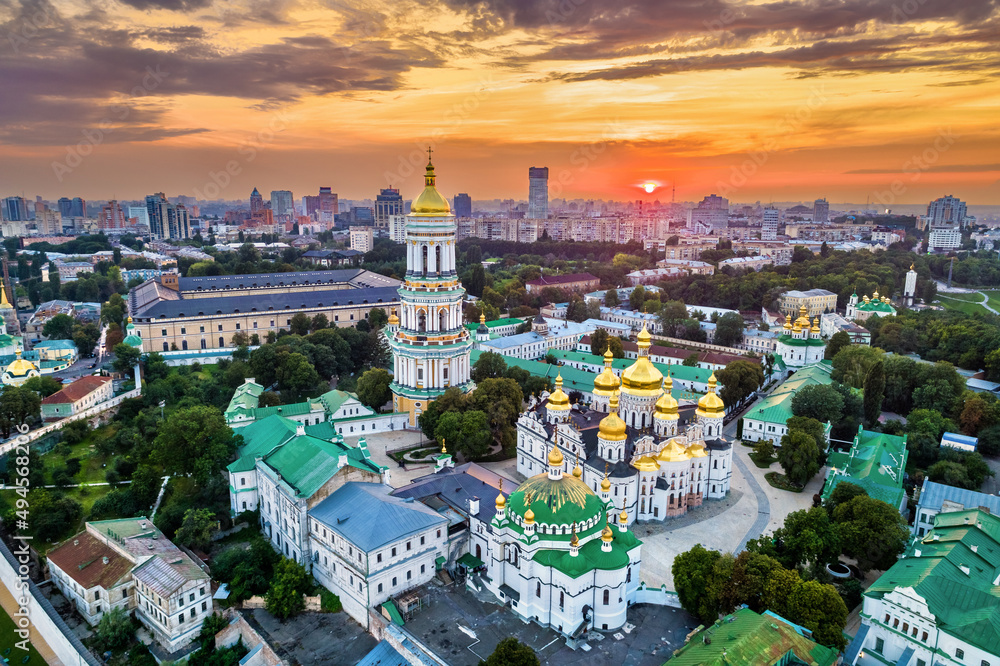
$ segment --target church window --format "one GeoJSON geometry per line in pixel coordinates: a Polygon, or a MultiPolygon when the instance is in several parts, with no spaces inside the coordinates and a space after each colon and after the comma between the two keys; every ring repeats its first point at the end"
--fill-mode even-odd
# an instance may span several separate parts
{"type": "Polygon", "coordinates": [[[560,590],[559,603],[559,607],[561,611],[564,607],[564,592],[560,590]]]}
{"type": "Polygon", "coordinates": [[[541,585],[540,581],[536,583],[536,597],[540,598],[541,596],[541,585]]]}
{"type": "Polygon", "coordinates": [[[609,605],[609,600],[610,594],[609,590],[604,590],[603,595],[603,604],[605,605],[609,605]]]}

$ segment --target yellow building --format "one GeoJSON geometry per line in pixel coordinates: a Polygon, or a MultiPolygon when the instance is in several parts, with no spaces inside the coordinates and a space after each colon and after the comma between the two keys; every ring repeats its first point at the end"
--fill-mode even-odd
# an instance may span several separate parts
{"type": "Polygon", "coordinates": [[[806,308],[805,316],[812,318],[826,313],[835,312],[837,307],[837,294],[824,289],[812,289],[805,291],[794,290],[786,292],[779,297],[779,308],[782,313],[794,318],[800,315],[800,311],[802,307],[806,308]]]}

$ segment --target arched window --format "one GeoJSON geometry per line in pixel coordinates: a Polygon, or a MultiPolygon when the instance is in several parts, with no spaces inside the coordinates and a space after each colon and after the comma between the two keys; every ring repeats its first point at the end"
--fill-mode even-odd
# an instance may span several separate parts
{"type": "Polygon", "coordinates": [[[448,329],[447,320],[447,309],[440,309],[439,314],[438,331],[444,331],[448,329]]]}
{"type": "Polygon", "coordinates": [[[604,590],[603,593],[603,604],[605,605],[609,605],[610,598],[610,594],[609,590],[604,590]]]}
{"type": "Polygon", "coordinates": [[[439,245],[435,247],[435,264],[436,272],[440,274],[442,272],[441,255],[441,246],[439,245]]]}
{"type": "Polygon", "coordinates": [[[480,544],[476,544],[476,555],[477,559],[482,559],[481,547],[480,544]]]}
{"type": "Polygon", "coordinates": [[[539,580],[536,584],[536,597],[541,597],[541,584],[539,580]]]}
{"type": "Polygon", "coordinates": [[[428,259],[428,250],[427,246],[421,246],[422,264],[422,276],[425,277],[427,276],[428,259]]]}
{"type": "Polygon", "coordinates": [[[426,314],[423,310],[419,311],[417,316],[418,320],[418,332],[426,332],[426,314]]]}

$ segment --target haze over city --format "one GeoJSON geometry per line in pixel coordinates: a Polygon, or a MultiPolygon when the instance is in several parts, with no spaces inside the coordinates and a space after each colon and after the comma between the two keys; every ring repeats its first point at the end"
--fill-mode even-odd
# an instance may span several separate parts
{"type": "Polygon", "coordinates": [[[372,197],[379,187],[419,188],[425,146],[435,146],[445,193],[469,192],[477,199],[526,198],[526,167],[544,164],[550,168],[550,197],[669,200],[674,186],[678,200],[696,201],[715,190],[735,201],[874,201],[901,180],[889,203],[918,205],[952,190],[972,205],[999,204],[998,57],[1000,9],[990,0],[761,3],[635,0],[614,7],[593,0],[404,2],[332,3],[288,1],[134,0],[98,3],[25,0],[4,6],[0,76],[8,83],[1,107],[0,177],[8,194],[134,199],[153,191],[194,196],[235,163],[218,197],[240,199],[254,187],[305,192],[330,184],[344,199],[372,197]]]}

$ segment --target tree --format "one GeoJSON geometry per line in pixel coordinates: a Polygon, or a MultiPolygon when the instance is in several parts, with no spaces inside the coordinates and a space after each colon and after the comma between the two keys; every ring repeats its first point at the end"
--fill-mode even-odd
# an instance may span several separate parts
{"type": "Polygon", "coordinates": [[[43,398],[47,397],[61,390],[62,384],[56,380],[49,376],[39,376],[28,379],[21,387],[25,390],[33,391],[43,398]]]}
{"type": "Polygon", "coordinates": [[[997,424],[1000,419],[1000,405],[993,394],[982,394],[966,392],[962,410],[958,420],[964,434],[975,436],[988,428],[997,424]]]}
{"type": "Polygon", "coordinates": [[[792,410],[795,415],[813,418],[822,423],[829,422],[837,422],[842,416],[844,401],[839,392],[832,386],[818,384],[806,386],[797,391],[792,399],[792,410]]]}
{"type": "Polygon", "coordinates": [[[621,303],[618,293],[617,289],[609,289],[605,294],[605,306],[612,308],[618,307],[621,303]]]}
{"type": "Polygon", "coordinates": [[[479,661],[479,666],[539,666],[540,662],[534,651],[515,637],[509,637],[500,641],[487,659],[479,661]]]}
{"type": "Polygon", "coordinates": [[[288,558],[283,558],[274,566],[274,576],[265,598],[266,610],[279,619],[284,620],[297,614],[303,610],[304,606],[303,594],[312,587],[310,576],[300,564],[288,558]]]}
{"type": "Polygon", "coordinates": [[[312,318],[310,325],[310,331],[314,331],[324,329],[329,327],[329,319],[324,313],[320,313],[312,318]]]}
{"type": "Polygon", "coordinates": [[[82,517],[83,511],[82,505],[69,497],[59,497],[40,487],[31,491],[28,498],[31,509],[30,529],[36,539],[48,542],[55,541],[65,534],[68,529],[74,528],[82,517]]]}
{"type": "Polygon", "coordinates": [[[289,329],[292,334],[306,336],[310,331],[311,320],[307,314],[301,312],[294,315],[290,320],[289,329]]]}
{"type": "Polygon", "coordinates": [[[523,395],[519,386],[514,380],[507,378],[486,379],[478,385],[472,396],[472,401],[476,409],[485,413],[489,419],[490,428],[494,441],[502,446],[506,450],[512,449],[516,443],[515,424],[520,414],[523,401],[523,395]]]}
{"type": "Polygon", "coordinates": [[[742,316],[737,313],[725,313],[720,317],[716,323],[716,328],[714,344],[732,347],[742,342],[744,333],[744,321],[742,316]]]}
{"type": "Polygon", "coordinates": [[[377,411],[381,410],[384,405],[392,399],[392,393],[390,389],[391,377],[386,369],[374,368],[364,372],[358,380],[357,387],[357,394],[360,401],[365,405],[377,411]]]}
{"type": "Polygon", "coordinates": [[[137,365],[141,356],[141,351],[129,345],[120,343],[113,348],[115,357],[112,366],[115,371],[121,374],[126,374],[132,371],[135,365],[137,365]]]}
{"type": "Polygon", "coordinates": [[[283,393],[288,392],[288,402],[292,402],[301,398],[304,394],[313,390],[320,384],[320,378],[315,368],[304,355],[297,353],[290,353],[282,349],[277,355],[278,364],[275,375],[279,390],[283,393]]]}
{"type": "Polygon", "coordinates": [[[744,360],[735,360],[727,364],[723,369],[716,372],[716,377],[722,385],[720,396],[726,405],[739,405],[747,398],[754,394],[764,383],[764,374],[760,364],[744,360]]]}
{"type": "Polygon", "coordinates": [[[813,436],[801,430],[791,430],[781,438],[781,448],[778,452],[778,460],[790,481],[803,487],[819,470],[822,453],[813,436]]]}
{"type": "Polygon", "coordinates": [[[503,377],[508,367],[504,358],[500,353],[486,351],[482,353],[473,366],[471,373],[471,379],[478,384],[487,379],[503,377]]]}
{"type": "Polygon", "coordinates": [[[792,512],[785,519],[783,526],[774,531],[774,540],[781,544],[780,559],[786,567],[795,568],[801,565],[810,565],[817,570],[830,563],[836,561],[841,551],[840,535],[832,523],[828,512],[823,507],[815,507],[811,509],[792,512]]]}
{"type": "Polygon", "coordinates": [[[461,437],[462,427],[462,413],[455,411],[449,411],[442,414],[438,420],[434,432],[434,437],[438,444],[451,442],[452,450],[459,450],[459,441],[461,437]]]}
{"type": "Polygon", "coordinates": [[[129,645],[135,635],[135,629],[125,607],[119,606],[110,609],[103,614],[95,630],[97,639],[102,649],[112,651],[121,649],[129,645]]]}
{"type": "Polygon", "coordinates": [[[864,380],[872,366],[883,358],[884,353],[881,349],[860,344],[853,344],[841,349],[832,360],[833,366],[831,376],[834,381],[845,383],[854,388],[863,388],[864,380]]]}
{"type": "Polygon", "coordinates": [[[226,424],[222,414],[217,407],[202,405],[178,409],[168,416],[154,440],[151,455],[155,462],[163,466],[168,473],[179,474],[192,474],[199,483],[206,483],[210,476],[219,474],[235,453],[236,443],[233,432],[226,424]]]}
{"type": "Polygon", "coordinates": [[[686,367],[697,367],[699,360],[699,353],[692,353],[683,360],[682,365],[686,367]]]}
{"type": "Polygon", "coordinates": [[[37,418],[40,414],[41,396],[28,388],[8,385],[0,388],[0,432],[6,439],[16,427],[27,423],[29,419],[37,418]]]}
{"type": "Polygon", "coordinates": [[[489,449],[491,441],[490,423],[486,413],[479,410],[469,410],[462,416],[461,436],[458,442],[459,450],[467,459],[473,459],[483,456],[489,449]]]}
{"type": "Polygon", "coordinates": [[[722,556],[719,552],[704,548],[700,543],[691,549],[675,557],[671,568],[676,592],[683,608],[707,625],[713,623],[718,617],[719,610],[718,599],[711,596],[709,591],[713,584],[713,574],[715,566],[722,556]]]}
{"type": "Polygon", "coordinates": [[[608,342],[609,334],[605,329],[599,328],[590,334],[591,350],[591,354],[596,355],[603,355],[609,347],[608,342]]]}
{"type": "Polygon", "coordinates": [[[643,307],[646,299],[647,294],[646,289],[641,285],[637,285],[631,292],[629,296],[629,305],[632,310],[639,311],[643,311],[643,307]]]}
{"type": "Polygon", "coordinates": [[[47,321],[44,325],[42,331],[43,335],[49,339],[72,339],[75,322],[74,318],[65,314],[57,314],[47,321]]]}
{"type": "Polygon", "coordinates": [[[836,485],[824,504],[824,508],[832,515],[838,506],[847,502],[858,496],[867,495],[866,491],[858,485],[845,481],[841,481],[836,485]]]}
{"type": "Polygon", "coordinates": [[[957,396],[951,384],[944,379],[934,379],[917,388],[913,392],[913,405],[915,409],[925,409],[946,414],[952,413],[952,409],[955,404],[957,396]]]}
{"type": "Polygon", "coordinates": [[[200,509],[189,509],[185,512],[181,526],[177,531],[174,540],[178,543],[189,548],[203,551],[207,550],[211,543],[211,534],[219,525],[213,512],[209,509],[202,508],[200,509]]]}
{"type": "Polygon", "coordinates": [[[369,313],[368,321],[374,330],[381,330],[388,322],[388,316],[383,308],[372,308],[369,313]]]}
{"type": "Polygon", "coordinates": [[[463,285],[467,289],[469,294],[478,297],[482,296],[485,288],[486,282],[485,270],[481,263],[476,263],[468,271],[463,279],[463,285]]]}
{"type": "Polygon", "coordinates": [[[884,398],[886,380],[884,364],[880,358],[869,370],[864,382],[864,413],[865,421],[871,426],[877,423],[882,410],[882,405],[884,398]]]}
{"type": "Polygon", "coordinates": [[[830,338],[825,351],[825,359],[832,360],[840,350],[850,345],[851,341],[850,337],[845,331],[839,331],[830,338]]]}
{"type": "Polygon", "coordinates": [[[841,537],[844,554],[855,559],[859,568],[866,573],[872,569],[885,570],[894,564],[897,558],[904,550],[909,534],[904,520],[896,507],[865,495],[860,495],[837,506],[833,513],[834,522],[838,524],[841,537]]]}
{"type": "Polygon", "coordinates": [[[848,610],[843,600],[832,585],[820,583],[814,580],[800,582],[795,588],[787,602],[788,613],[787,618],[811,630],[815,641],[842,651],[846,645],[843,633],[847,618],[848,610]]]}
{"type": "Polygon", "coordinates": [[[664,335],[668,337],[677,337],[680,330],[689,319],[689,315],[685,304],[681,301],[667,301],[663,305],[658,314],[659,321],[664,335]]]}
{"type": "Polygon", "coordinates": [[[92,357],[100,337],[100,332],[96,324],[90,322],[83,324],[78,324],[74,329],[72,339],[80,354],[86,357],[92,357]]]}

